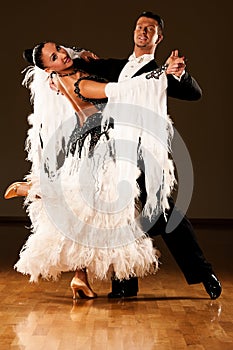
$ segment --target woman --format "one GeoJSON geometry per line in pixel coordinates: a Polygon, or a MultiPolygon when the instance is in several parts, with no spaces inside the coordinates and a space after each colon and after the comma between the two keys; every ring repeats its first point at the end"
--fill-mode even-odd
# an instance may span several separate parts
{"type": "MultiPolygon", "coordinates": [[[[144,161],[148,197],[142,214],[151,217],[155,211],[167,209],[167,199],[175,182],[172,162],[168,156],[171,133],[171,123],[167,116],[166,107],[166,80],[162,71],[153,73],[156,80],[144,75],[119,84],[102,82],[100,78],[88,76],[84,71],[76,68],[69,49],[48,42],[37,45],[32,52],[34,66],[27,71],[24,83],[31,89],[34,112],[28,119],[31,126],[28,137],[28,158],[32,163],[31,173],[26,176],[29,191],[22,188],[24,183],[13,184],[7,192],[6,198],[22,193],[27,195],[25,201],[32,224],[32,234],[21,251],[20,258],[15,267],[18,271],[31,276],[30,281],[37,281],[39,277],[56,279],[63,271],[76,270],[76,275],[70,284],[75,298],[77,290],[80,296],[96,297],[86,278],[86,267],[93,278],[105,278],[112,269],[118,279],[129,278],[129,276],[142,276],[156,271],[158,267],[158,258],[150,240],[141,229],[139,219],[141,212],[139,200],[140,192],[137,183],[140,172],[138,165],[138,156],[144,161]],[[158,101],[154,106],[154,93],[158,94],[158,101]],[[108,102],[106,106],[103,102],[107,96],[108,102]],[[153,118],[149,117],[152,110],[153,118]]],[[[166,69],[172,73],[176,63],[172,62],[166,69]]]]}

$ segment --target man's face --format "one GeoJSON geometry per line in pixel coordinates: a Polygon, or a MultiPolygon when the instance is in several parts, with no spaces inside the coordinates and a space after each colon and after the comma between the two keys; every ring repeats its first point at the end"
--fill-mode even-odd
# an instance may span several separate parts
{"type": "Polygon", "coordinates": [[[158,31],[158,25],[157,21],[151,18],[144,17],[140,17],[137,22],[136,25],[134,32],[134,42],[137,47],[142,48],[147,48],[149,49],[154,48],[159,38],[158,31]]]}

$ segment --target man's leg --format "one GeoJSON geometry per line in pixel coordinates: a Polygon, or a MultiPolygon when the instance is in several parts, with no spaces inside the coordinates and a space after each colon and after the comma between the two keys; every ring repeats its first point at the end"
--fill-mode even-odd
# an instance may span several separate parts
{"type": "Polygon", "coordinates": [[[172,199],[169,199],[170,208],[167,214],[167,222],[162,214],[152,228],[147,232],[151,236],[155,236],[160,234],[184,275],[188,284],[202,283],[212,300],[218,298],[221,293],[221,285],[214,272],[210,263],[206,259],[198,243],[193,227],[187,217],[174,207],[174,203],[172,199]],[[174,222],[180,222],[170,233],[166,233],[166,228],[171,214],[173,214],[174,222]]]}
{"type": "MultiPolygon", "coordinates": [[[[188,284],[203,283],[204,286],[211,299],[215,299],[219,297],[222,289],[219,281],[214,272],[210,263],[206,259],[197,241],[195,233],[191,224],[187,217],[178,211],[174,206],[172,198],[170,201],[170,209],[167,214],[167,221],[165,220],[164,215],[160,215],[158,219],[152,227],[148,230],[148,234],[153,237],[160,234],[171,253],[181,270],[188,284]],[[177,220],[181,221],[170,233],[166,233],[166,225],[173,210],[177,220]]],[[[131,296],[136,296],[138,291],[138,279],[134,277],[128,280],[118,281],[120,280],[113,279],[112,284],[112,292],[108,294],[110,298],[115,298],[131,296]]],[[[145,219],[143,224],[146,228],[150,224],[145,219]]]]}
{"type": "MultiPolygon", "coordinates": [[[[212,268],[211,264],[206,259],[198,243],[191,223],[185,215],[175,208],[173,199],[169,197],[169,202],[170,208],[167,212],[167,219],[166,221],[163,214],[154,220],[154,224],[150,222],[145,217],[142,221],[142,225],[145,231],[151,236],[161,235],[164,241],[177,263],[184,275],[188,284],[203,283],[204,286],[211,299],[215,299],[219,297],[221,293],[221,285],[212,268]],[[166,232],[166,227],[172,213],[174,213],[175,219],[179,224],[169,233],[166,232]]],[[[119,280],[115,280],[112,284],[112,292],[108,294],[110,297],[127,296],[133,296],[137,295],[138,289],[138,281],[136,277],[132,279],[126,280],[121,284],[119,280]]],[[[140,199],[143,207],[146,201],[146,193],[145,186],[144,173],[143,171],[138,181],[141,191],[141,195],[140,199]]]]}

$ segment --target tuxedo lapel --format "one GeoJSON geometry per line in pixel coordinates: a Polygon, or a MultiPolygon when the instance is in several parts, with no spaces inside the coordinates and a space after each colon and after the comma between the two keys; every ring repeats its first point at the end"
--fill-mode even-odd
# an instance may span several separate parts
{"type": "Polygon", "coordinates": [[[141,74],[149,72],[157,68],[158,68],[158,66],[155,61],[156,60],[151,60],[134,74],[133,77],[141,75],[141,74]]]}

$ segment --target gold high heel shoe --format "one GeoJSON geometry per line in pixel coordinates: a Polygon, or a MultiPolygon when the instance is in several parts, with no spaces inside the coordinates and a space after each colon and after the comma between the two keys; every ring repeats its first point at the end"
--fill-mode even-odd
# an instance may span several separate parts
{"type": "Polygon", "coordinates": [[[73,292],[73,298],[74,300],[77,299],[77,293],[78,293],[80,298],[87,298],[92,299],[97,297],[97,294],[92,291],[90,287],[83,281],[77,277],[73,277],[72,282],[71,280],[70,286],[73,292]]]}
{"type": "Polygon", "coordinates": [[[9,199],[11,198],[23,196],[27,195],[27,192],[29,188],[29,184],[26,182],[13,182],[6,190],[4,196],[5,199],[9,199]],[[20,191],[17,190],[20,188],[20,191]]]}

